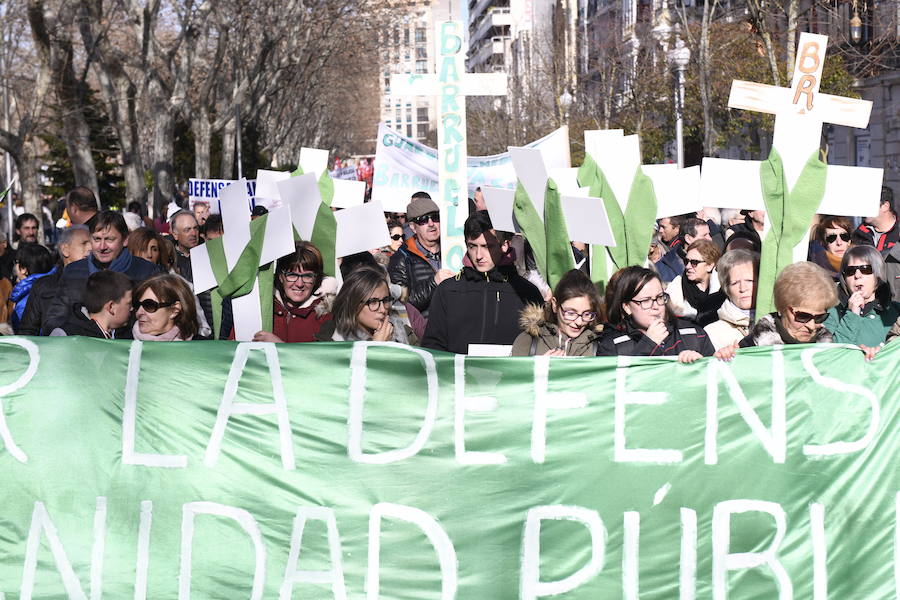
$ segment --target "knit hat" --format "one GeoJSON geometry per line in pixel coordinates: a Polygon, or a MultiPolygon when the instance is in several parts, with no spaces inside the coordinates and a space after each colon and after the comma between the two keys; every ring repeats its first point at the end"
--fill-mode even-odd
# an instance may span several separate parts
{"type": "Polygon", "coordinates": [[[431,198],[422,197],[418,197],[411,200],[407,207],[406,214],[407,220],[411,220],[433,212],[439,212],[439,208],[431,198]]]}

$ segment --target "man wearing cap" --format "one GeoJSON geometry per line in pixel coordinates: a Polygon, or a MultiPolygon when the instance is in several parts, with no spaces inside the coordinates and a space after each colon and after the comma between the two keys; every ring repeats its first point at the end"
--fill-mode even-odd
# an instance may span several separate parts
{"type": "Polygon", "coordinates": [[[892,189],[885,186],[882,190],[878,215],[874,217],[866,217],[863,223],[852,233],[851,245],[866,245],[873,246],[881,252],[886,253],[900,240],[900,227],[894,207],[892,189]]]}
{"type": "Polygon", "coordinates": [[[408,205],[406,217],[414,235],[405,241],[390,259],[388,271],[392,283],[399,285],[406,290],[408,301],[426,317],[433,292],[437,285],[454,274],[449,270],[441,268],[440,243],[440,213],[437,205],[426,192],[416,192],[408,205]]]}

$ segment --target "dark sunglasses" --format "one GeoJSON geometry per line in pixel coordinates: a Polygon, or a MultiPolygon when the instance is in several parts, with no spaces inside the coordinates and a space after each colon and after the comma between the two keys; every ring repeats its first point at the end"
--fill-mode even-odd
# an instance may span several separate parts
{"type": "Polygon", "coordinates": [[[147,313],[155,313],[158,309],[173,306],[176,301],[160,302],[150,299],[146,299],[141,301],[135,301],[133,304],[134,310],[137,310],[142,307],[147,313]]]}
{"type": "Polygon", "coordinates": [[[700,264],[707,262],[705,260],[689,259],[685,258],[684,261],[685,266],[691,265],[693,268],[697,268],[700,264]]]}
{"type": "Polygon", "coordinates": [[[839,236],[843,242],[849,242],[851,238],[851,234],[845,232],[838,234],[829,234],[825,236],[825,241],[829,244],[834,243],[839,236]]]}
{"type": "Polygon", "coordinates": [[[807,323],[812,319],[816,324],[820,324],[824,323],[828,316],[828,313],[814,314],[803,312],[796,311],[793,309],[791,309],[794,315],[794,320],[800,323],[807,323]]]}
{"type": "Polygon", "coordinates": [[[390,238],[395,241],[399,241],[404,236],[401,234],[392,234],[394,235],[390,235],[390,238]]]}
{"type": "Polygon", "coordinates": [[[866,264],[862,265],[845,266],[842,270],[843,275],[847,277],[852,277],[857,270],[863,275],[870,275],[873,273],[873,269],[872,265],[866,264]]]}
{"type": "Polygon", "coordinates": [[[411,221],[417,225],[426,225],[430,219],[434,223],[440,223],[440,216],[439,212],[433,212],[411,219],[411,221]]]}

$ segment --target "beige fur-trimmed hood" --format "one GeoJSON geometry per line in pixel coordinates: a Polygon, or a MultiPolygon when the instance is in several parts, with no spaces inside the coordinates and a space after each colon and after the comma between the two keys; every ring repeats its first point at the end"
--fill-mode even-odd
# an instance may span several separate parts
{"type": "MultiPolygon", "coordinates": [[[[519,316],[519,325],[522,330],[533,337],[539,337],[541,333],[541,328],[544,327],[550,331],[554,336],[557,332],[557,326],[545,322],[544,317],[544,311],[543,307],[532,304],[526,304],[519,316]]],[[[598,334],[603,331],[603,325],[598,322],[593,324],[590,328],[593,332],[598,334]]]]}

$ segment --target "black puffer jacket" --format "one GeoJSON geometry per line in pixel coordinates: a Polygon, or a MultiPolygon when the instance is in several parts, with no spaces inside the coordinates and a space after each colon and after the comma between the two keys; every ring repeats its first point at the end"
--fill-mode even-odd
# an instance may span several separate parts
{"type": "Polygon", "coordinates": [[[42,331],[43,326],[51,304],[56,296],[63,268],[59,265],[55,272],[39,279],[33,283],[19,327],[19,335],[37,336],[42,335],[48,335],[49,331],[42,331]]]}
{"type": "Polygon", "coordinates": [[[704,356],[713,356],[715,348],[703,329],[685,320],[677,319],[674,324],[668,324],[669,335],[662,343],[657,344],[638,329],[628,326],[625,330],[617,329],[611,325],[606,325],[599,341],[598,356],[677,356],[681,351],[692,350],[704,356]]]}
{"type": "Polygon", "coordinates": [[[434,279],[436,271],[424,256],[416,245],[415,237],[406,240],[391,257],[388,266],[388,272],[391,282],[401,286],[407,290],[408,296],[408,302],[417,308],[427,318],[432,295],[436,287],[434,279]]]}
{"type": "Polygon", "coordinates": [[[483,274],[472,267],[466,267],[454,278],[444,280],[436,289],[432,297],[430,315],[421,345],[427,348],[465,354],[470,344],[488,344],[511,345],[520,333],[518,322],[520,313],[526,304],[543,304],[543,299],[536,287],[519,275],[514,266],[503,266],[483,274]]]}

